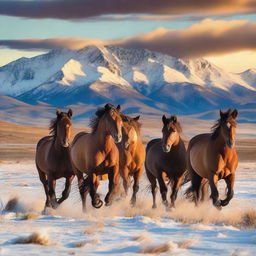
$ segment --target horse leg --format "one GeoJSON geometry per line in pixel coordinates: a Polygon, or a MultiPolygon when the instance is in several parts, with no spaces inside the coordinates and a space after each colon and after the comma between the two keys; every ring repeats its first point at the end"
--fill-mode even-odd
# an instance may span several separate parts
{"type": "Polygon", "coordinates": [[[234,193],[233,187],[234,187],[235,178],[235,174],[232,174],[228,175],[225,179],[225,180],[227,187],[227,195],[225,199],[223,200],[221,200],[221,206],[226,206],[233,197],[234,193]]]}
{"type": "Polygon", "coordinates": [[[201,193],[201,197],[200,201],[203,202],[208,194],[208,183],[206,179],[204,179],[201,181],[201,185],[200,189],[201,193]]]}
{"type": "Polygon", "coordinates": [[[90,190],[88,191],[90,191],[90,195],[92,200],[92,206],[95,208],[100,208],[103,204],[103,203],[99,196],[96,192],[95,185],[96,180],[97,182],[98,176],[97,178],[96,174],[92,173],[93,174],[89,174],[87,178],[89,183],[90,190]]]}
{"type": "Polygon", "coordinates": [[[152,207],[153,209],[157,208],[156,201],[156,194],[158,189],[156,179],[156,177],[152,175],[150,171],[146,168],[146,172],[149,182],[150,180],[151,186],[151,190],[153,199],[153,203],[152,207]]]}
{"type": "Polygon", "coordinates": [[[194,196],[195,205],[198,206],[199,195],[201,182],[203,178],[196,173],[190,164],[189,165],[188,167],[191,178],[192,188],[191,186],[194,196]]]}
{"type": "Polygon", "coordinates": [[[171,207],[175,207],[175,203],[177,196],[178,191],[183,180],[183,174],[181,177],[175,178],[172,186],[172,193],[170,199],[171,197],[171,207]]]}
{"type": "Polygon", "coordinates": [[[77,176],[79,192],[81,197],[82,204],[82,208],[83,212],[86,212],[86,198],[89,192],[89,187],[88,183],[86,179],[84,179],[83,174],[83,173],[77,170],[76,171],[76,176],[77,176]]]}
{"type": "Polygon", "coordinates": [[[143,171],[143,167],[140,168],[140,169],[136,171],[133,175],[134,178],[133,193],[131,200],[131,203],[134,207],[136,203],[136,195],[139,190],[139,181],[142,175],[143,171]]]}
{"type": "Polygon", "coordinates": [[[161,195],[162,197],[162,201],[165,206],[168,206],[168,202],[166,197],[167,193],[167,187],[163,179],[162,173],[160,172],[158,172],[158,176],[157,178],[160,188],[161,195]]]}
{"type": "Polygon", "coordinates": [[[212,198],[213,204],[216,208],[220,210],[221,208],[221,201],[219,199],[219,193],[217,189],[218,176],[216,174],[214,175],[209,179],[209,183],[211,190],[211,195],[210,197],[212,198]]]}
{"type": "Polygon", "coordinates": [[[58,205],[55,192],[56,183],[56,179],[54,179],[50,174],[48,177],[48,182],[49,192],[50,202],[53,209],[55,209],[59,206],[58,205]]]}
{"type": "Polygon", "coordinates": [[[109,178],[109,190],[105,198],[105,203],[108,207],[110,205],[113,199],[114,194],[117,192],[119,184],[119,166],[117,165],[113,167],[112,170],[110,170],[108,174],[109,178]]]}
{"type": "Polygon", "coordinates": [[[125,191],[125,195],[127,196],[129,187],[130,187],[130,180],[129,173],[129,169],[126,165],[123,169],[123,186],[125,191]]]}
{"type": "Polygon", "coordinates": [[[37,166],[39,177],[39,178],[42,183],[44,187],[46,197],[45,208],[47,207],[51,207],[50,201],[49,190],[47,178],[46,174],[40,170],[38,166],[37,166]]]}
{"type": "Polygon", "coordinates": [[[74,178],[74,175],[71,176],[67,177],[66,176],[65,188],[62,193],[62,197],[56,202],[59,204],[60,204],[65,200],[67,199],[70,193],[71,187],[72,182],[74,178]]]}

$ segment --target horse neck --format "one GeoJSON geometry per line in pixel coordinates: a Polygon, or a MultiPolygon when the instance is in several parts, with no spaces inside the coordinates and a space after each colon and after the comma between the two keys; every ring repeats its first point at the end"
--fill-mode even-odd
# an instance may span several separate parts
{"type": "Polygon", "coordinates": [[[60,154],[67,153],[69,152],[69,147],[66,147],[68,148],[62,146],[60,140],[59,140],[57,135],[55,136],[54,137],[53,147],[55,151],[55,152],[62,153],[60,154]]]}
{"type": "Polygon", "coordinates": [[[180,134],[179,134],[176,139],[174,143],[173,142],[173,146],[177,146],[180,142],[181,138],[180,139],[180,134]]]}
{"type": "Polygon", "coordinates": [[[223,154],[225,149],[228,148],[226,144],[226,142],[224,138],[219,134],[215,140],[213,142],[214,145],[212,149],[214,149],[218,152],[222,153],[223,154]]]}
{"type": "Polygon", "coordinates": [[[106,122],[103,117],[103,119],[100,120],[97,128],[95,132],[94,133],[95,139],[95,143],[98,143],[99,147],[104,149],[105,151],[109,151],[108,150],[111,144],[112,139],[113,141],[111,134],[107,131],[106,126],[106,122]]]}

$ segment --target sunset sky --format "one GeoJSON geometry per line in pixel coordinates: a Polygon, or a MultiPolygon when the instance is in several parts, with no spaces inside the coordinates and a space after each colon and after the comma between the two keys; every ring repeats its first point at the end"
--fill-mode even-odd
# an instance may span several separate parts
{"type": "Polygon", "coordinates": [[[37,0],[4,0],[0,0],[0,66],[23,56],[30,57],[43,53],[55,48],[64,47],[76,49],[92,44],[107,45],[119,45],[135,47],[141,47],[183,58],[194,58],[203,57],[208,59],[217,65],[229,71],[236,72],[241,72],[249,68],[256,68],[256,0],[160,0],[156,1],[148,0],[48,0],[41,1],[37,0]]]}

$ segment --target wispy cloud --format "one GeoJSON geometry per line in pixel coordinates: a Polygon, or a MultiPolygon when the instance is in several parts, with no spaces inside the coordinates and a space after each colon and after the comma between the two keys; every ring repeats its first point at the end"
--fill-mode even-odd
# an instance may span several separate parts
{"type": "Polygon", "coordinates": [[[255,13],[256,7],[256,0],[159,0],[155,1],[149,0],[61,0],[41,1],[29,0],[31,1],[7,0],[2,0],[0,3],[0,15],[6,15],[31,18],[45,18],[68,19],[82,19],[95,16],[110,14],[145,14],[166,15],[189,14],[197,13],[204,14],[222,14],[245,13],[255,13]]]}
{"type": "Polygon", "coordinates": [[[243,21],[237,20],[233,21],[213,20],[207,19],[199,23],[191,26],[185,29],[171,30],[159,28],[151,32],[142,34],[121,40],[112,40],[106,41],[93,39],[75,38],[56,38],[43,40],[39,39],[9,40],[0,40],[0,46],[16,49],[24,49],[26,50],[63,48],[78,49],[90,45],[116,45],[139,48],[144,48],[178,57],[188,57],[186,58],[205,56],[213,56],[245,50],[256,50],[256,22],[243,21]]]}

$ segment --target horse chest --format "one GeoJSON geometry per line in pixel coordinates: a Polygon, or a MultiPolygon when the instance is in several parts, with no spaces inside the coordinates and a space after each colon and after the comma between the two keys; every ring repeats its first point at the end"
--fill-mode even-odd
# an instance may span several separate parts
{"type": "Polygon", "coordinates": [[[106,167],[110,167],[113,165],[112,161],[113,163],[113,158],[111,154],[112,153],[105,154],[107,153],[101,152],[99,152],[95,155],[94,160],[93,167],[95,167],[97,169],[101,169],[106,167]]]}

